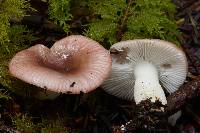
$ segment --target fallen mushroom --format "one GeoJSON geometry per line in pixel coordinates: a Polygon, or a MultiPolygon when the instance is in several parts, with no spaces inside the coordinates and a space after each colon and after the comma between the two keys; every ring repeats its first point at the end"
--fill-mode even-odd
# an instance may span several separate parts
{"type": "Polygon", "coordinates": [[[108,76],[111,68],[111,60],[109,52],[100,45],[95,41],[86,37],[79,35],[72,35],[56,42],[50,49],[43,45],[39,44],[36,45],[24,50],[17,53],[10,62],[9,67],[10,72],[13,76],[26,82],[42,88],[48,91],[67,93],[74,94],[78,94],[81,92],[86,93],[91,91],[98,87],[108,76]]]}
{"type": "Polygon", "coordinates": [[[172,93],[176,91],[183,83],[186,77],[187,69],[187,62],[186,57],[183,51],[171,43],[166,41],[155,39],[139,39],[137,40],[131,40],[119,42],[111,46],[110,50],[112,58],[112,71],[110,77],[104,82],[102,86],[105,91],[116,96],[129,100],[135,100],[136,104],[138,104],[143,100],[150,99],[152,103],[158,100],[164,105],[168,104],[166,98],[163,88],[165,88],[168,93],[172,93]]]}

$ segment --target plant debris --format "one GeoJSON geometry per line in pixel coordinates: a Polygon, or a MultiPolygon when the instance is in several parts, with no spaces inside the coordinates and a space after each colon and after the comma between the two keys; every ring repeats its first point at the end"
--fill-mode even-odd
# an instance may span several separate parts
{"type": "Polygon", "coordinates": [[[197,96],[200,96],[200,77],[196,78],[195,80],[191,81],[180,87],[180,89],[169,96],[167,98],[167,106],[166,110],[169,112],[174,112],[172,111],[177,110],[191,99],[197,96]]]}
{"type": "Polygon", "coordinates": [[[133,114],[132,113],[133,118],[129,121],[123,125],[122,125],[119,127],[114,127],[113,130],[117,131],[115,132],[120,132],[121,129],[121,133],[140,132],[158,132],[156,131],[168,132],[169,129],[168,128],[167,116],[164,110],[165,106],[159,101],[158,100],[154,103],[152,103],[150,99],[142,101],[139,104],[135,106],[133,114]],[[118,130],[116,129],[118,128],[118,130]]]}

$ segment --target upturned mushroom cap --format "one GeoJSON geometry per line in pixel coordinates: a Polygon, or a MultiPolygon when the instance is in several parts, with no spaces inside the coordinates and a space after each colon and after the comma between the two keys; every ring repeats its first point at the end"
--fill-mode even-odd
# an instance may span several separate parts
{"type": "Polygon", "coordinates": [[[110,77],[104,82],[102,86],[105,91],[113,95],[129,100],[133,100],[134,96],[135,74],[134,74],[136,66],[137,65],[142,62],[148,62],[154,66],[157,70],[160,83],[162,87],[166,89],[170,93],[172,93],[178,89],[180,85],[182,85],[186,77],[187,71],[187,61],[184,52],[173,44],[169,42],[161,40],[155,39],[138,39],[134,40],[123,41],[118,43],[111,46],[110,50],[112,58],[112,69],[110,77]]]}
{"type": "Polygon", "coordinates": [[[111,60],[109,52],[96,42],[86,37],[79,35],[72,35],[56,42],[50,49],[40,44],[36,45],[17,53],[10,62],[9,66],[9,70],[12,75],[28,83],[32,84],[50,91],[66,93],[78,94],[82,92],[86,93],[91,91],[98,87],[107,77],[111,68],[111,60]]]}

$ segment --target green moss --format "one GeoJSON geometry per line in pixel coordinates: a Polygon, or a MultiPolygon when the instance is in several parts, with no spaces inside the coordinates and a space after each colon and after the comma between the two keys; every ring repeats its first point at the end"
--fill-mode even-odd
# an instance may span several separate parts
{"type": "Polygon", "coordinates": [[[93,15],[92,19],[88,25],[88,30],[86,30],[85,34],[90,37],[100,42],[105,42],[103,43],[111,45],[117,41],[133,39],[140,38],[155,38],[162,39],[174,42],[178,44],[178,40],[177,38],[180,34],[177,28],[174,18],[175,11],[175,7],[173,3],[169,0],[126,0],[128,1],[120,0],[101,1],[95,0],[91,0],[89,6],[93,15]]]}
{"type": "Polygon", "coordinates": [[[49,13],[50,19],[54,20],[55,23],[61,26],[66,33],[67,33],[71,30],[69,30],[70,27],[68,23],[67,23],[70,19],[71,21],[72,16],[69,11],[70,11],[70,0],[49,0],[49,7],[48,11],[49,13]]]}
{"type": "Polygon", "coordinates": [[[19,25],[11,25],[9,21],[14,20],[20,19],[25,16],[27,11],[33,10],[33,8],[31,8],[29,3],[25,0],[5,0],[0,2],[0,50],[0,84],[1,84],[6,87],[11,88],[12,88],[13,82],[8,72],[8,63],[11,57],[18,51],[30,45],[30,41],[34,40],[35,39],[32,34],[25,26],[19,25]],[[23,45],[26,44],[28,45],[23,45]]]}
{"type": "MultiPolygon", "coordinates": [[[[28,30],[25,26],[19,25],[14,25],[10,27],[7,33],[8,35],[9,41],[4,41],[0,47],[1,51],[0,56],[0,84],[1,84],[6,87],[13,89],[14,89],[15,81],[13,77],[11,77],[8,71],[8,64],[13,55],[17,52],[30,46],[31,41],[35,40],[36,39],[33,35],[30,30],[28,30]],[[26,44],[28,45],[23,45],[26,44]]],[[[17,84],[16,88],[18,86],[17,84]]],[[[21,85],[20,83],[19,86],[21,85]]]]}
{"type": "Polygon", "coordinates": [[[43,121],[42,125],[43,125],[41,129],[41,133],[68,133],[68,131],[67,127],[65,127],[63,122],[62,121],[58,119],[59,120],[52,121],[54,120],[49,120],[43,121]]]}
{"type": "Polygon", "coordinates": [[[12,98],[9,96],[9,92],[6,90],[2,88],[0,88],[0,100],[5,99],[3,100],[8,100],[12,98]]]}
{"type": "Polygon", "coordinates": [[[9,52],[9,51],[6,45],[4,44],[7,42],[9,42],[8,31],[9,33],[10,24],[10,20],[13,19],[18,19],[26,15],[26,11],[29,10],[33,10],[33,8],[31,8],[29,3],[25,0],[4,0],[0,2],[0,46],[4,48],[9,52]]]}
{"type": "Polygon", "coordinates": [[[38,126],[32,122],[32,118],[27,116],[27,115],[19,115],[12,118],[13,125],[16,127],[17,131],[18,130],[22,133],[38,133],[39,129],[38,131],[38,126]]]}
{"type": "Polygon", "coordinates": [[[90,8],[91,12],[93,16],[91,17],[94,19],[91,19],[89,25],[88,23],[89,28],[90,29],[86,30],[85,35],[86,35],[100,42],[102,42],[106,41],[108,45],[109,44],[112,44],[116,42],[117,40],[116,36],[118,23],[119,21],[123,16],[123,11],[126,6],[126,1],[124,0],[111,0],[109,1],[105,0],[101,1],[95,0],[90,0],[88,4],[90,8]]]}
{"type": "Polygon", "coordinates": [[[116,32],[117,28],[117,24],[115,23],[110,23],[110,21],[108,20],[102,20],[104,21],[99,21],[93,22],[88,25],[90,26],[89,30],[86,31],[85,35],[89,36],[89,37],[94,39],[98,41],[99,42],[104,42],[104,40],[107,40],[108,43],[111,44],[117,41],[115,37],[116,32]]]}
{"type": "Polygon", "coordinates": [[[58,118],[54,120],[51,120],[43,119],[42,122],[39,122],[35,124],[33,121],[34,119],[26,114],[24,115],[18,115],[12,118],[12,122],[14,127],[19,131],[22,133],[39,133],[37,132],[46,133],[68,133],[70,131],[71,133],[74,132],[66,127],[65,127],[64,123],[62,119],[58,118]]]}
{"type": "Polygon", "coordinates": [[[168,0],[164,1],[160,0],[137,0],[135,4],[134,11],[132,15],[128,18],[127,23],[127,29],[124,36],[123,35],[123,40],[139,38],[157,38],[166,40],[178,43],[177,37],[179,34],[178,29],[177,31],[177,26],[173,17],[173,15],[175,12],[175,6],[168,0]]]}

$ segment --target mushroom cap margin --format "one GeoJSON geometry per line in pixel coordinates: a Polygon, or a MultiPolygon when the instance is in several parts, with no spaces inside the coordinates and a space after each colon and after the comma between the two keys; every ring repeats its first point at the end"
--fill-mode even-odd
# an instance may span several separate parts
{"type": "Polygon", "coordinates": [[[48,90],[56,92],[69,93],[74,94],[78,94],[82,92],[86,93],[91,91],[98,87],[108,76],[111,68],[111,60],[109,52],[105,49],[97,42],[89,38],[79,35],[72,35],[62,39],[58,41],[49,49],[43,45],[39,44],[36,45],[24,50],[17,53],[10,62],[9,66],[9,70],[12,75],[17,78],[29,83],[48,90]],[[65,70],[67,66],[71,67],[70,70],[65,70]],[[61,67],[64,63],[65,67],[61,67]],[[54,54],[52,57],[52,52],[54,54]],[[69,64],[72,63],[73,65],[69,64]],[[56,59],[56,61],[53,60],[56,59]]]}

